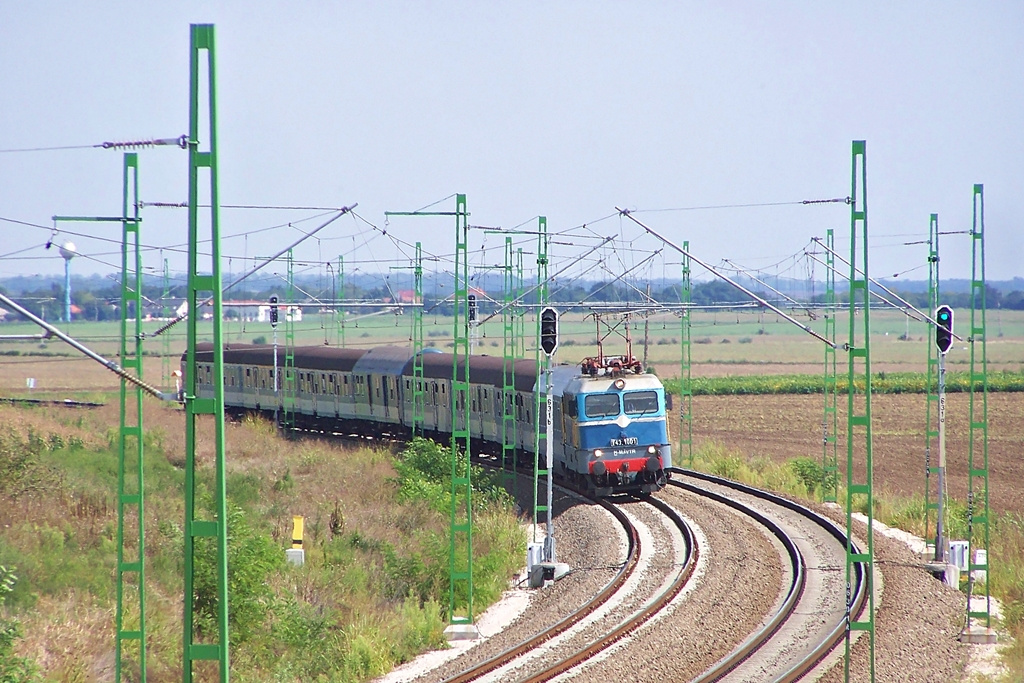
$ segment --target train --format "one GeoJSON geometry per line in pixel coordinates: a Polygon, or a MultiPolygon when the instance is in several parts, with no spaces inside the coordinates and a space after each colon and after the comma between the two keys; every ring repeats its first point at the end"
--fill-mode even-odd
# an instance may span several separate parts
{"type": "MultiPolygon", "coordinates": [[[[512,360],[512,391],[505,392],[503,357],[469,355],[469,432],[474,451],[502,451],[503,429],[520,462],[529,463],[536,456],[535,441],[536,419],[546,424],[545,384],[551,385],[552,409],[553,474],[556,479],[593,496],[604,497],[620,494],[649,495],[666,486],[672,461],[666,415],[671,401],[657,375],[645,372],[633,356],[597,356],[574,365],[560,364],[540,373],[534,360],[512,360]],[[541,393],[540,411],[536,398],[541,393]]],[[[328,346],[306,346],[289,349],[289,365],[295,369],[288,398],[289,420],[295,427],[329,433],[406,437],[412,434],[415,396],[414,357],[411,349],[400,347],[344,348],[328,346]]],[[[223,348],[224,400],[226,413],[256,412],[278,416],[284,408],[285,352],[269,345],[229,344],[223,348]]],[[[422,435],[443,442],[451,438],[454,355],[432,348],[420,350],[422,365],[422,435]]],[[[213,398],[213,344],[199,343],[195,355],[196,397],[213,398]]],[[[188,375],[187,353],[182,355],[182,373],[188,375]]],[[[546,451],[543,440],[539,448],[543,464],[546,451]]]]}

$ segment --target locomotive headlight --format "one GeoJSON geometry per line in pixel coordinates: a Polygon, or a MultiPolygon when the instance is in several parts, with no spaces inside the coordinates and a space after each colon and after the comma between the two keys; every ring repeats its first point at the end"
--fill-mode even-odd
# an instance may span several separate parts
{"type": "Polygon", "coordinates": [[[657,450],[656,446],[652,445],[647,448],[649,454],[654,454],[658,451],[657,450]]]}
{"type": "Polygon", "coordinates": [[[625,380],[621,378],[617,378],[614,383],[614,387],[619,390],[623,389],[625,385],[625,380]]]}
{"type": "Polygon", "coordinates": [[[602,457],[603,453],[604,452],[600,449],[595,449],[594,453],[594,457],[598,458],[602,457]]]}

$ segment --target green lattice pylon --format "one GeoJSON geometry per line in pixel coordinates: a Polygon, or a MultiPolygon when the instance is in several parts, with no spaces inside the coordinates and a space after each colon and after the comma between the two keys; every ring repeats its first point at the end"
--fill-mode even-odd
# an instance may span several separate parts
{"type": "Polygon", "coordinates": [[[509,491],[514,481],[515,452],[517,441],[515,410],[514,364],[516,359],[516,330],[517,312],[514,303],[518,297],[517,285],[514,270],[514,258],[512,238],[508,235],[505,239],[503,278],[503,299],[502,318],[503,340],[503,377],[501,399],[502,473],[502,483],[509,491]]]}
{"type": "Polygon", "coordinates": [[[521,298],[524,292],[524,270],[523,249],[520,247],[516,249],[516,289],[515,293],[516,307],[516,337],[518,341],[518,348],[517,357],[522,358],[526,357],[525,311],[521,298]]]}
{"type": "Polygon", "coordinates": [[[285,343],[281,390],[281,429],[289,436],[296,425],[295,408],[297,397],[298,378],[295,362],[295,352],[294,287],[294,268],[293,251],[289,248],[286,258],[286,291],[284,300],[285,343]]]}
{"type": "Polygon", "coordinates": [[[345,321],[346,312],[342,302],[346,299],[345,292],[344,263],[343,255],[338,255],[338,282],[339,300],[336,304],[336,308],[338,315],[339,348],[346,348],[346,319],[345,321]]]}
{"type": "MultiPolygon", "coordinates": [[[[169,334],[162,334],[161,339],[161,377],[162,385],[166,391],[174,386],[171,347],[169,334]]],[[[161,317],[166,320],[170,318],[173,310],[169,303],[170,297],[170,275],[168,261],[165,257],[163,261],[163,275],[161,299],[161,317]]]]}
{"type": "MultiPolygon", "coordinates": [[[[120,384],[120,411],[118,479],[117,584],[115,678],[118,683],[123,680],[123,667],[129,658],[124,645],[137,642],[137,652],[131,667],[139,671],[139,681],[146,681],[146,646],[143,439],[143,389],[133,384],[131,388],[123,377],[120,384]]],[[[142,268],[139,233],[141,224],[138,197],[138,162],[136,153],[125,153],[124,158],[124,193],[123,197],[120,347],[120,364],[126,370],[134,370],[136,377],[143,379],[142,288],[142,268]]]]}
{"type": "Polygon", "coordinates": [[[866,145],[864,141],[853,141],[852,146],[850,286],[849,305],[847,438],[846,558],[847,630],[845,642],[844,674],[848,682],[850,675],[851,632],[856,631],[866,632],[869,639],[870,680],[875,681],[875,655],[873,531],[873,480],[870,355],[870,312],[866,186],[866,145]],[[860,620],[852,613],[853,603],[852,581],[857,563],[864,565],[868,605],[866,616],[860,620]],[[854,548],[854,535],[860,531],[853,524],[853,511],[863,506],[867,509],[866,549],[854,548]],[[863,386],[863,393],[858,393],[858,385],[863,386]]]}
{"type": "MultiPolygon", "coordinates": [[[[191,25],[191,58],[190,121],[188,141],[189,161],[189,250],[187,300],[188,305],[187,364],[185,399],[186,462],[185,475],[183,682],[191,683],[196,662],[218,662],[219,680],[225,683],[229,680],[227,529],[224,412],[223,336],[223,311],[217,180],[214,25],[191,25]],[[209,511],[197,504],[196,478],[197,422],[201,415],[209,415],[214,424],[214,461],[215,479],[209,511]],[[196,352],[201,317],[199,305],[209,298],[212,303],[212,361],[208,377],[213,397],[199,397],[197,389],[196,352]],[[213,567],[203,567],[203,573],[215,576],[216,595],[196,595],[196,563],[209,554],[197,552],[197,545],[215,544],[213,567]],[[209,240],[199,237],[200,173],[204,168],[209,174],[209,240]],[[206,141],[200,139],[200,73],[202,52],[206,54],[207,114],[206,141]],[[204,605],[216,605],[211,616],[214,627],[206,630],[202,639],[196,628],[197,604],[201,598],[204,605]],[[199,263],[201,242],[211,255],[210,263],[204,266],[199,263]],[[211,512],[214,519],[201,519],[204,512],[211,512]]],[[[200,679],[213,680],[213,669],[200,665],[200,679]]]]}
{"type": "Polygon", "coordinates": [[[991,629],[991,594],[988,579],[984,584],[985,609],[972,609],[970,602],[976,589],[975,572],[986,572],[986,577],[990,578],[989,468],[987,414],[988,381],[987,376],[986,327],[986,291],[984,257],[984,206],[983,185],[975,184],[973,190],[973,225],[971,234],[972,254],[970,351],[970,432],[968,456],[968,537],[970,544],[968,563],[968,598],[966,632],[971,632],[973,618],[981,621],[983,629],[991,629]],[[984,550],[984,557],[980,556],[979,550],[984,550]]]}
{"type": "Polygon", "coordinates": [[[839,477],[838,468],[838,413],[836,339],[836,326],[837,304],[835,292],[834,233],[833,229],[826,229],[826,288],[824,306],[824,335],[829,343],[825,344],[823,392],[824,396],[823,435],[822,498],[824,502],[836,502],[839,477]]]}
{"type": "MultiPolygon", "coordinates": [[[[940,469],[938,459],[932,460],[932,444],[937,446],[939,434],[938,420],[939,394],[938,390],[939,372],[939,352],[935,342],[935,326],[927,323],[926,410],[925,451],[925,540],[932,539],[931,522],[940,509],[939,496],[944,495],[938,488],[940,469]]],[[[928,257],[929,275],[929,315],[933,315],[939,305],[939,260],[938,215],[931,213],[929,223],[928,257]]]]}
{"type": "Polygon", "coordinates": [[[412,369],[413,373],[412,388],[412,435],[417,436],[422,436],[424,431],[425,407],[424,368],[423,354],[424,344],[423,317],[423,282],[422,249],[421,241],[417,241],[415,245],[414,286],[414,294],[412,322],[412,348],[413,356],[412,369]]]}
{"type": "Polygon", "coordinates": [[[453,375],[451,402],[452,407],[451,464],[451,492],[449,569],[450,573],[449,612],[451,624],[472,624],[474,619],[473,602],[472,511],[470,450],[470,381],[469,364],[470,358],[468,300],[469,287],[468,272],[468,217],[465,194],[456,194],[456,220],[455,281],[453,290],[454,330],[453,375]],[[465,601],[466,612],[461,613],[456,610],[465,601]]]}
{"type": "Polygon", "coordinates": [[[681,458],[685,456],[688,467],[693,468],[692,409],[691,348],[691,310],[692,294],[691,265],[689,255],[689,242],[684,240],[683,251],[688,253],[682,256],[680,296],[680,334],[680,397],[679,414],[680,420],[679,453],[681,458]]]}
{"type": "Polygon", "coordinates": [[[549,511],[546,497],[542,500],[540,493],[542,484],[545,490],[547,479],[551,474],[545,465],[541,466],[542,456],[541,447],[546,441],[545,421],[540,418],[545,406],[544,385],[547,375],[545,370],[550,369],[550,356],[545,363],[545,355],[541,347],[541,319],[540,312],[548,303],[548,241],[546,217],[541,216],[538,220],[537,285],[536,291],[537,301],[536,313],[535,358],[537,379],[534,393],[535,397],[533,415],[534,428],[533,470],[533,496],[534,500],[533,529],[533,542],[539,542],[539,522],[549,511]]]}

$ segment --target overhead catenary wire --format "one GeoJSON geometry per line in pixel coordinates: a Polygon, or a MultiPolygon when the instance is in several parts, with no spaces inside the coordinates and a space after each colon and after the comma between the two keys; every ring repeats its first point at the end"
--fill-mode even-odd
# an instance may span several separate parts
{"type": "MultiPolygon", "coordinates": [[[[223,288],[222,292],[226,292],[290,250],[332,223],[358,205],[353,203],[352,207],[347,207],[309,233],[305,234],[301,238],[272,256],[265,259],[246,273],[227,286],[223,288]]],[[[156,331],[152,336],[158,336],[186,318],[190,313],[186,311],[176,317],[156,331]]],[[[210,297],[200,304],[199,307],[210,303],[214,297],[210,297]]]]}
{"type": "Polygon", "coordinates": [[[646,209],[625,210],[631,213],[681,212],[690,211],[770,207],[799,205],[836,204],[834,203],[850,204],[852,199],[848,196],[838,198],[807,200],[751,203],[715,205],[646,209]]]}
{"type": "MultiPolygon", "coordinates": [[[[920,318],[916,318],[925,321],[933,325],[938,326],[938,322],[932,318],[930,314],[924,313],[893,291],[873,278],[868,277],[858,268],[854,267],[854,271],[859,274],[866,277],[868,281],[875,285],[900,302],[903,306],[901,307],[893,305],[893,307],[903,310],[908,316],[913,318],[916,317],[909,312],[912,311],[920,318]]],[[[845,265],[850,266],[850,262],[844,258],[834,250],[827,247],[820,238],[816,237],[812,239],[845,265]]],[[[952,336],[959,341],[964,341],[964,339],[951,331],[952,336]]]]}
{"type": "Polygon", "coordinates": [[[680,253],[754,299],[806,332],[826,344],[831,348],[837,348],[837,345],[786,313],[766,300],[729,278],[680,247],[671,242],[631,215],[629,211],[617,208],[624,216],[632,220],[650,234],[680,253]]]}
{"type": "Polygon", "coordinates": [[[59,338],[87,356],[103,365],[109,370],[129,382],[137,386],[152,395],[163,400],[176,400],[175,396],[166,394],[129,373],[116,363],[105,358],[82,344],[52,325],[38,317],[0,292],[0,302],[16,311],[44,329],[51,335],[59,338]]]}
{"type": "MultiPolygon", "coordinates": [[[[794,305],[795,307],[804,309],[812,320],[816,319],[816,315],[812,311],[809,306],[802,304],[791,297],[760,279],[751,275],[749,271],[737,268],[737,274],[743,274],[780,296],[794,305]]],[[[722,259],[727,263],[733,263],[728,259],[722,259]]]]}

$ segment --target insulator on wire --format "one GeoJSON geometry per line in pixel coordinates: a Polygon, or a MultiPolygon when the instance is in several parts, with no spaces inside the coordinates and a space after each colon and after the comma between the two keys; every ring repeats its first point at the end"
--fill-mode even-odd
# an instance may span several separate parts
{"type": "Polygon", "coordinates": [[[186,149],[188,144],[188,136],[184,134],[175,138],[166,138],[146,140],[104,142],[99,146],[105,149],[139,149],[148,148],[156,146],[176,146],[182,149],[186,149]]]}

